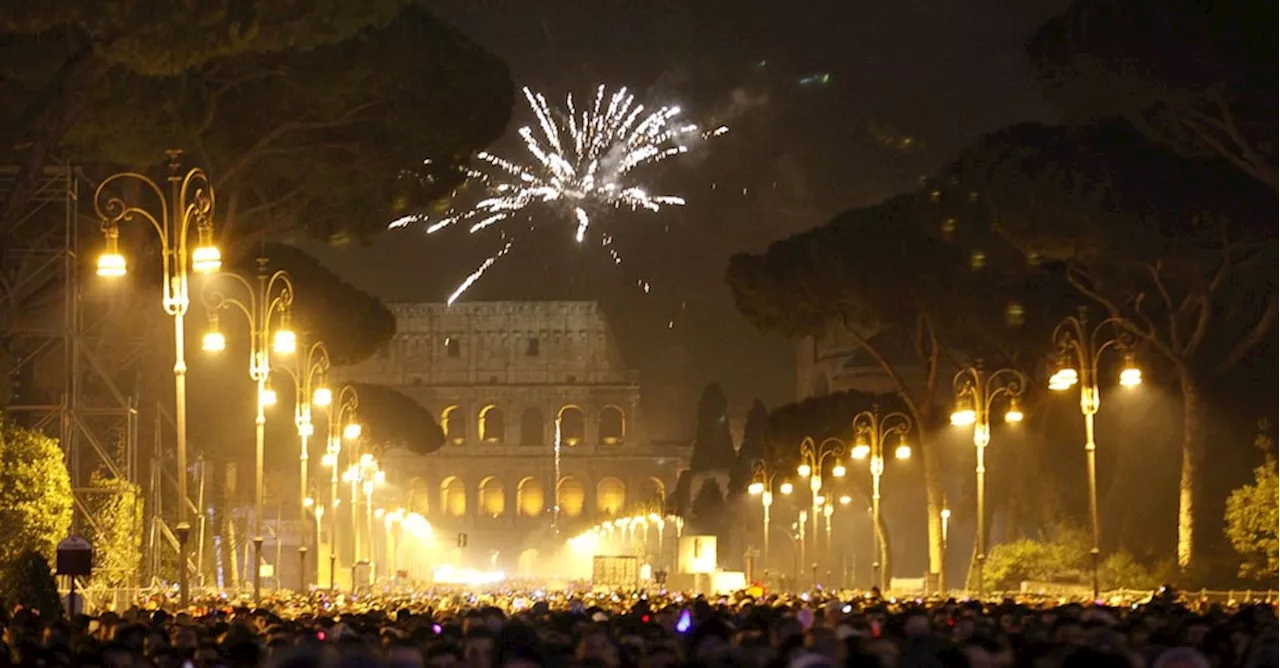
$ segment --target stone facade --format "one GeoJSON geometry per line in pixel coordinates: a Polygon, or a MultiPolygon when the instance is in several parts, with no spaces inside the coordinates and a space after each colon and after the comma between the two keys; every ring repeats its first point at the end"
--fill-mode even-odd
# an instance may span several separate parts
{"type": "Polygon", "coordinates": [[[438,530],[469,534],[468,544],[510,552],[518,536],[549,527],[554,502],[551,489],[559,487],[560,523],[572,527],[661,502],[688,461],[688,447],[649,443],[639,411],[640,387],[637,374],[624,366],[606,318],[594,302],[476,302],[459,304],[409,303],[389,304],[398,322],[397,336],[379,355],[339,372],[344,380],[390,386],[416,400],[435,415],[446,432],[446,445],[425,457],[397,449],[383,454],[389,490],[405,508],[424,514],[438,530]],[[554,485],[557,435],[560,443],[561,479],[554,485]]]}
{"type": "MultiPolygon", "coordinates": [[[[897,392],[897,387],[874,358],[863,349],[858,338],[851,334],[841,322],[830,323],[822,335],[805,337],[798,343],[796,364],[797,374],[797,401],[832,393],[852,390],[885,394],[897,392]]],[[[907,337],[869,332],[865,334],[889,360],[905,383],[913,387],[924,382],[924,373],[907,337]]]]}

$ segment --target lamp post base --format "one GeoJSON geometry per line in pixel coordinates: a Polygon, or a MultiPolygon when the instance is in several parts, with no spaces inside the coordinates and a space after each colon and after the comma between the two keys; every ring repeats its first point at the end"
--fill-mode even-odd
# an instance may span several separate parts
{"type": "Polygon", "coordinates": [[[300,546],[299,549],[300,570],[299,575],[299,592],[305,594],[308,588],[307,583],[308,580],[306,567],[307,563],[307,546],[300,546]]]}
{"type": "Polygon", "coordinates": [[[262,560],[262,547],[265,540],[260,535],[253,538],[254,553],[252,578],[253,584],[253,598],[255,607],[261,607],[261,582],[262,560]]]}
{"type": "Polygon", "coordinates": [[[185,610],[189,604],[189,593],[188,544],[190,532],[190,525],[180,522],[175,528],[175,533],[179,544],[178,557],[179,583],[179,598],[181,608],[185,610]]]}

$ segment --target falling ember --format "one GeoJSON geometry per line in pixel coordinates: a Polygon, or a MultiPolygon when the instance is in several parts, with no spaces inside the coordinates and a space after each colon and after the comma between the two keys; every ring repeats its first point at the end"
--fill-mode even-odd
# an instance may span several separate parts
{"type": "MultiPolygon", "coordinates": [[[[472,235],[512,219],[518,213],[538,204],[561,208],[576,224],[575,241],[583,243],[593,222],[589,211],[615,207],[659,212],[663,206],[684,206],[684,197],[651,194],[636,181],[638,170],[688,151],[687,141],[705,140],[726,134],[726,125],[705,132],[694,124],[676,123],[680,107],[661,107],[645,115],[646,107],[623,87],[607,97],[605,85],[600,85],[589,108],[578,111],[572,95],[567,96],[563,109],[553,109],[542,95],[523,87],[523,93],[536,119],[539,132],[526,125],[518,131],[530,159],[522,163],[485,152],[478,153],[479,168],[468,170],[468,176],[487,185],[485,196],[468,209],[448,212],[439,218],[426,214],[405,215],[389,223],[390,229],[423,223],[429,235],[462,222],[472,235]]],[[[447,301],[451,304],[512,247],[509,239],[503,249],[489,258],[459,286],[447,301]]],[[[620,260],[616,251],[609,250],[616,265],[620,260]]]]}
{"type": "Polygon", "coordinates": [[[472,285],[500,258],[509,252],[513,243],[509,240],[497,253],[487,259],[474,271],[468,276],[450,296],[447,300],[447,305],[451,306],[468,288],[472,285]]]}

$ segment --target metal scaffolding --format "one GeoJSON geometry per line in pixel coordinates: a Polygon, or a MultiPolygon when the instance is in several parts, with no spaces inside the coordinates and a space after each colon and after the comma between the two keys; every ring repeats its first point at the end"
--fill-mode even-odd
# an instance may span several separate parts
{"type": "MultiPolygon", "coordinates": [[[[172,556],[166,569],[162,564],[162,536],[172,534],[164,517],[166,486],[154,484],[156,476],[174,478],[172,445],[164,452],[162,411],[157,409],[156,452],[143,472],[138,459],[139,414],[137,397],[122,391],[118,380],[145,352],[144,341],[132,340],[109,325],[110,298],[87,294],[80,276],[82,261],[79,235],[81,186],[91,193],[92,185],[79,168],[64,164],[44,168],[30,204],[9,226],[0,249],[0,368],[8,381],[0,391],[0,408],[7,419],[59,439],[69,471],[74,498],[73,533],[85,533],[99,526],[94,495],[118,493],[122,482],[132,485],[139,498],[145,493],[146,520],[143,572],[126,574],[131,586],[144,585],[173,574],[172,556]],[[140,485],[149,478],[153,484],[140,485]]],[[[0,202],[17,187],[22,174],[18,168],[0,166],[0,202]]],[[[199,559],[188,566],[198,574],[199,559]]]]}

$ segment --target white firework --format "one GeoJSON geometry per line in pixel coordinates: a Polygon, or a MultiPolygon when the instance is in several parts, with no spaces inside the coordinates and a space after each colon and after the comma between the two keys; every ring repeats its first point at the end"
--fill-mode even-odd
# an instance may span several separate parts
{"type": "MultiPolygon", "coordinates": [[[[486,195],[468,209],[451,211],[436,220],[426,214],[409,214],[390,223],[392,229],[422,222],[429,235],[461,223],[473,234],[509,220],[533,205],[561,207],[576,224],[575,241],[583,242],[593,221],[589,212],[606,208],[625,208],[658,212],[664,206],[685,205],[683,197],[651,194],[635,181],[637,171],[688,151],[688,141],[718,136],[728,131],[724,125],[705,133],[697,125],[677,123],[680,107],[661,107],[648,113],[624,87],[606,98],[606,86],[600,85],[590,108],[578,112],[572,95],[567,96],[564,110],[553,110],[542,95],[522,89],[540,128],[540,135],[527,125],[518,130],[531,160],[524,164],[486,152],[479,153],[480,168],[468,170],[468,176],[485,184],[486,195]]],[[[510,248],[513,237],[509,232],[502,248],[484,261],[447,300],[450,305],[510,248]]],[[[620,256],[611,248],[611,258],[620,263],[620,256]]],[[[602,245],[610,246],[612,238],[605,236],[602,245]]]]}

